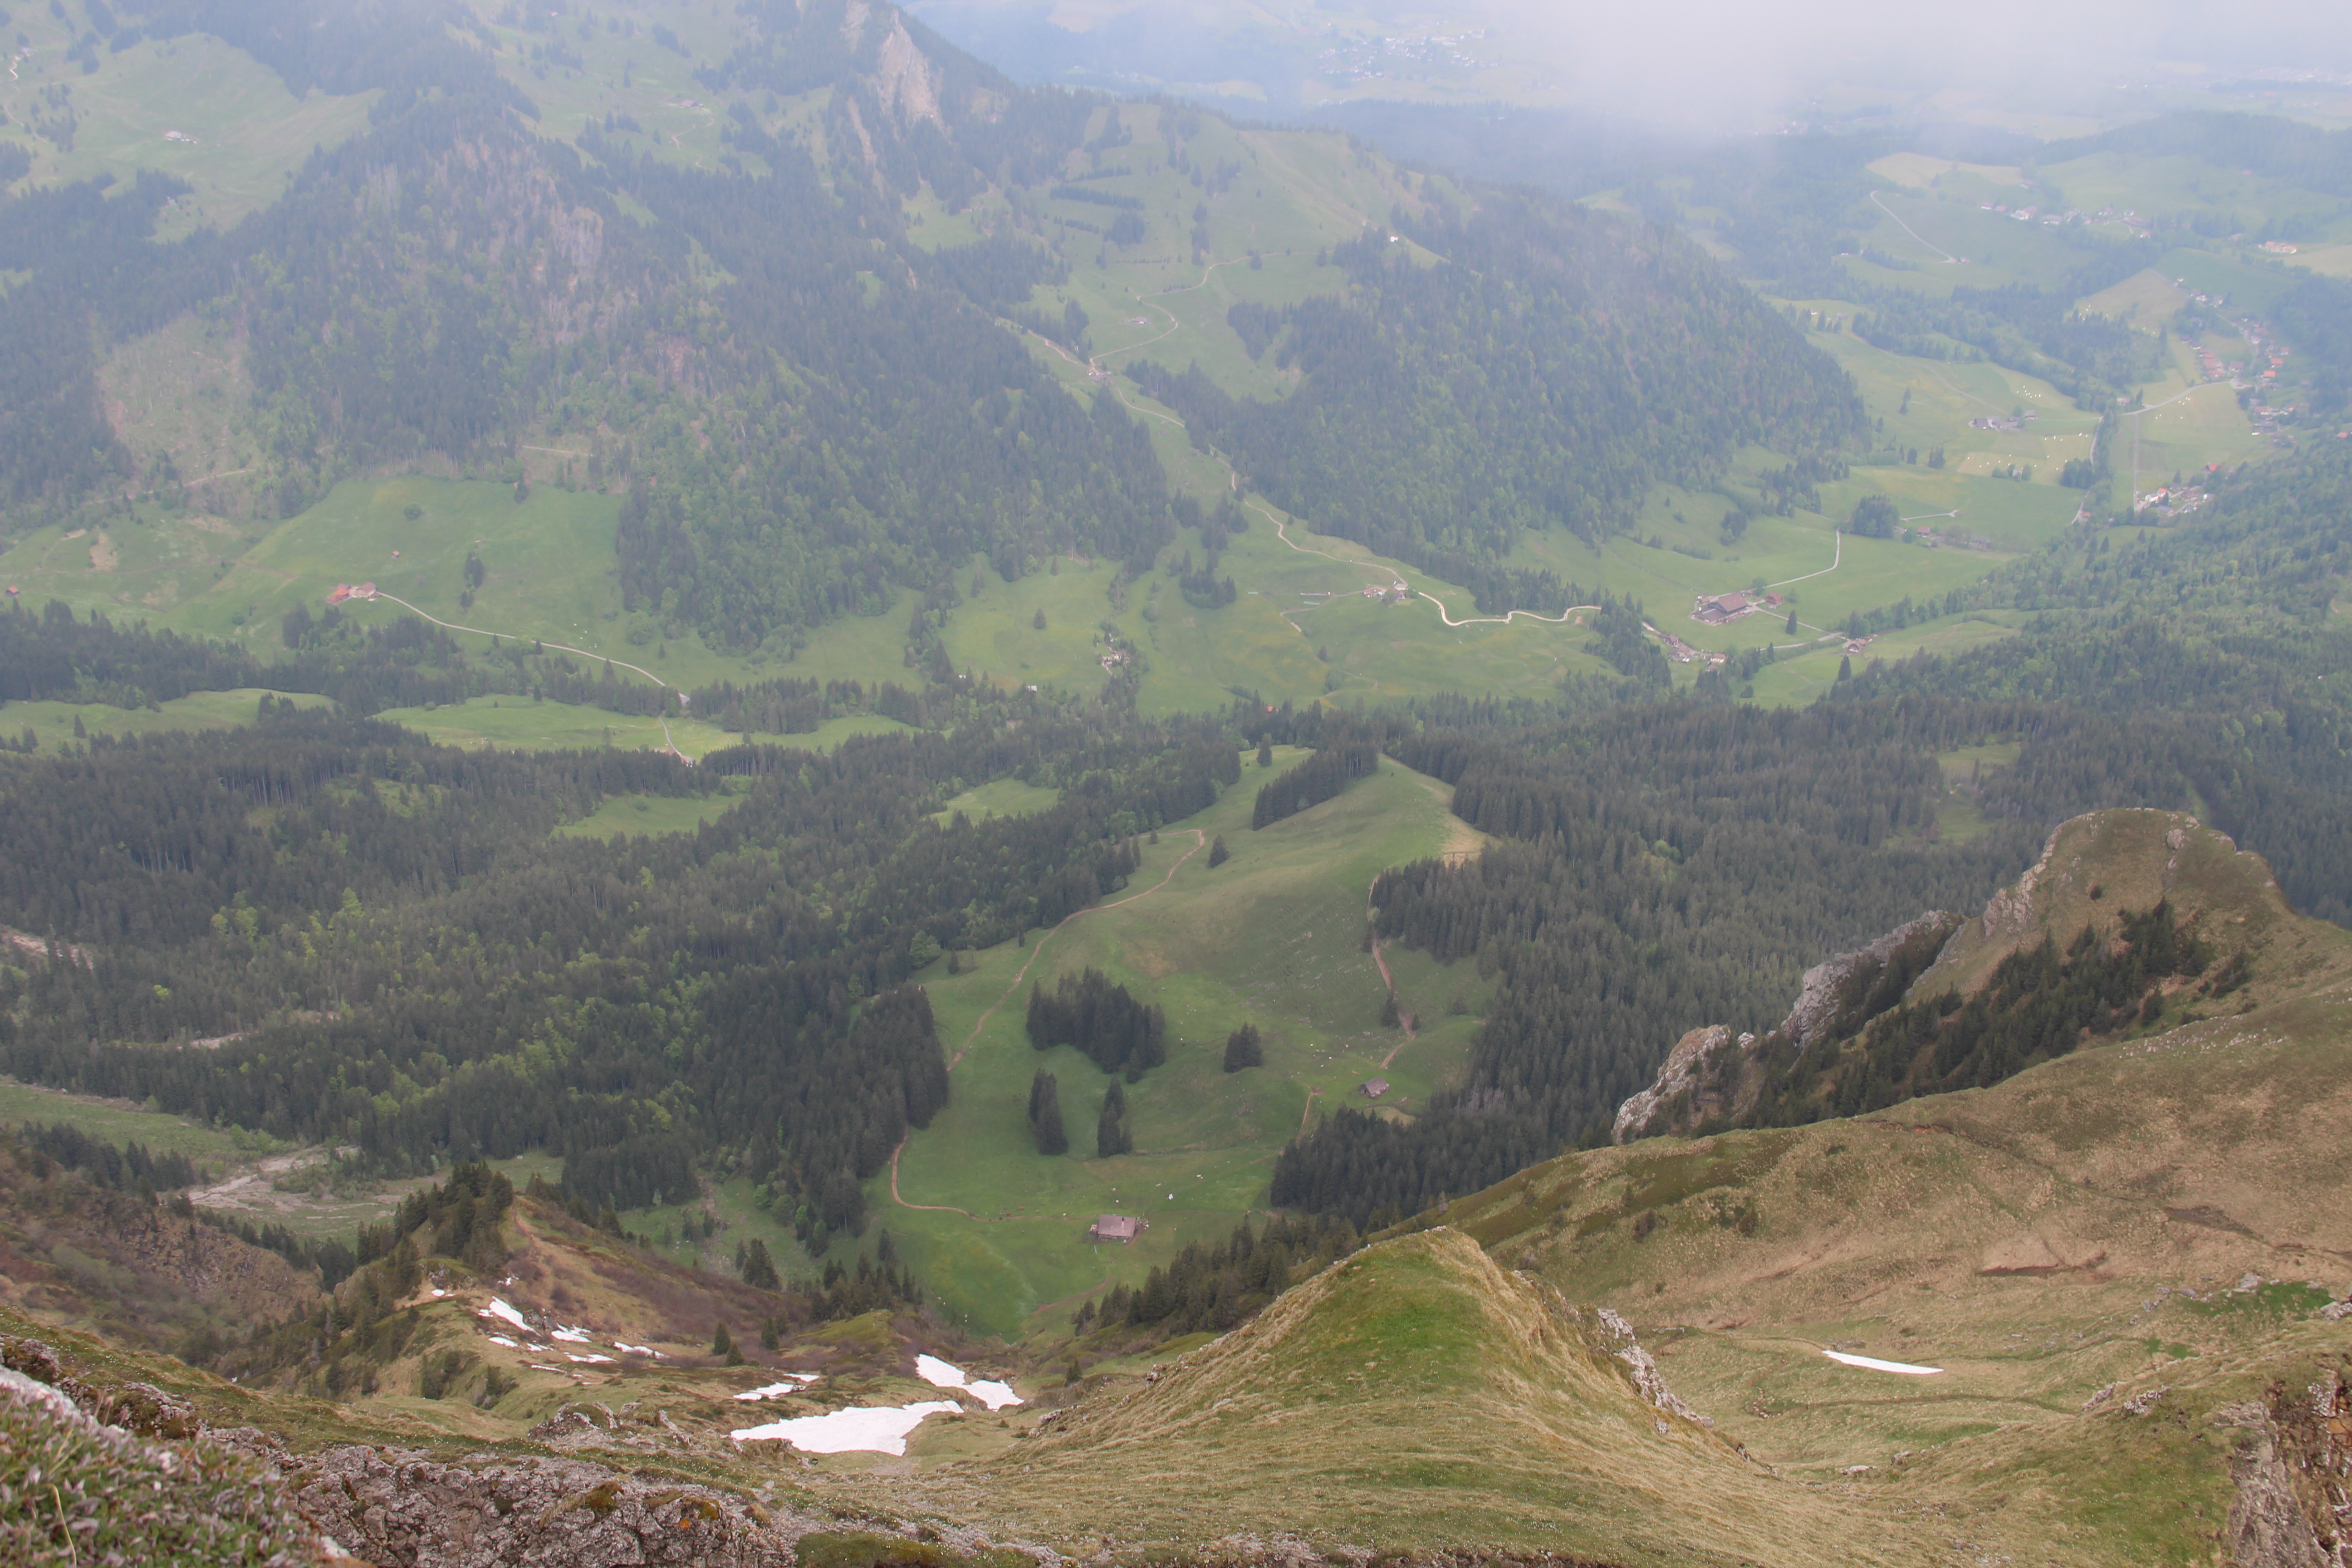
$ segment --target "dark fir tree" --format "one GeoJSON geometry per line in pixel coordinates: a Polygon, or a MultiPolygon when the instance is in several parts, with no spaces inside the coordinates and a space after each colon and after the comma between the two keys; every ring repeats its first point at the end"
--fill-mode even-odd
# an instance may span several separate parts
{"type": "Polygon", "coordinates": [[[761,1289],[773,1291],[781,1289],[781,1279],[768,1249],[761,1239],[755,1237],[746,1243],[744,1261],[740,1271],[743,1282],[761,1289]]]}
{"type": "Polygon", "coordinates": [[[1098,1119],[1097,1136],[1097,1157],[1106,1158],[1133,1152],[1132,1133],[1126,1124],[1127,1105],[1121,1084],[1115,1079],[1108,1086],[1098,1119]]]}
{"type": "Polygon", "coordinates": [[[1058,1083],[1055,1075],[1041,1068],[1034,1076],[1028,1108],[1028,1121],[1038,1152],[1046,1156],[1058,1156],[1067,1152],[1068,1141],[1063,1113],[1058,1096],[1058,1083]]]}

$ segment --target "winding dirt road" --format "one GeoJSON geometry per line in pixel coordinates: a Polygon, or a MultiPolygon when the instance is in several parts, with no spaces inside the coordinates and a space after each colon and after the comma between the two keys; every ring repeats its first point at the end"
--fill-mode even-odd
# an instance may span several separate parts
{"type": "MultiPolygon", "coordinates": [[[[378,589],[375,597],[399,605],[430,623],[446,629],[519,641],[524,640],[524,634],[499,632],[446,622],[391,594],[378,589]]],[[[676,691],[674,688],[649,670],[623,660],[613,659],[608,656],[535,637],[529,639],[542,647],[577,654],[584,658],[602,659],[643,676],[665,691],[676,691]]],[[[666,714],[656,714],[664,732],[667,750],[691,766],[696,762],[678,750],[667,727],[666,714]]]]}

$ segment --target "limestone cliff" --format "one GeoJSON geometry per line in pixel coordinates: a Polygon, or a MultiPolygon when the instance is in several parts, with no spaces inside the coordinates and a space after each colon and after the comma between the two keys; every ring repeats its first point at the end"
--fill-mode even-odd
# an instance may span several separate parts
{"type": "Polygon", "coordinates": [[[1753,1109],[1769,1076],[1769,1046],[1801,1051],[1817,1041],[1833,1038],[1901,998],[1919,973],[1933,963],[1962,923],[1959,916],[1930,910],[1857,951],[1838,954],[1805,972],[1797,998],[1785,1020],[1767,1037],[1734,1033],[1723,1025],[1692,1030],[1675,1045],[1654,1086],[1622,1102],[1612,1128],[1612,1142],[1664,1134],[1689,1134],[1707,1125],[1735,1122],[1753,1109]]]}
{"type": "Polygon", "coordinates": [[[2275,945],[2299,929],[2265,863],[2192,816],[2158,810],[2107,810],[2073,818],[2054,828],[2039,859],[1971,920],[1935,910],[1807,972],[1788,1017],[1766,1036],[1734,1035],[1721,1025],[1694,1029],[1675,1044],[1654,1085],[1622,1102],[1612,1131],[1613,1142],[1855,1112],[1916,1095],[1984,1085],[2095,1039],[2178,1026],[2225,997],[2232,1012],[2248,1007],[2267,976],[2292,973],[2294,962],[2275,945]]]}

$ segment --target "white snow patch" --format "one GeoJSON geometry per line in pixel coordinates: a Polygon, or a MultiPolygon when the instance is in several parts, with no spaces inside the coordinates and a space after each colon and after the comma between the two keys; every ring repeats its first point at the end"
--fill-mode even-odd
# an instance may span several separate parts
{"type": "Polygon", "coordinates": [[[992,1411],[1024,1403],[1006,1382],[993,1380],[980,1380],[964,1384],[964,1391],[980,1399],[992,1411]]]}
{"type": "Polygon", "coordinates": [[[561,1326],[551,1332],[551,1339],[581,1343],[590,1342],[590,1336],[581,1328],[570,1326],[561,1326]]]}
{"type": "Polygon", "coordinates": [[[593,1353],[583,1355],[566,1352],[568,1361],[585,1363],[610,1363],[615,1359],[608,1355],[593,1353]]]}
{"type": "Polygon", "coordinates": [[[907,1437],[929,1415],[960,1412],[961,1405],[947,1401],[922,1401],[902,1407],[849,1407],[822,1415],[784,1420],[730,1433],[737,1441],[782,1439],[807,1453],[868,1451],[904,1456],[907,1437]]]}
{"type": "Polygon", "coordinates": [[[614,1348],[625,1352],[648,1356],[653,1356],[658,1354],[648,1346],[634,1345],[615,1340],[614,1348]]]}
{"type": "Polygon", "coordinates": [[[1822,1352],[1831,1359],[1843,1364],[1874,1371],[1914,1375],[1939,1374],[1944,1369],[1887,1361],[1826,1350],[1822,1352]]]}
{"type": "Polygon", "coordinates": [[[493,1297],[488,1308],[478,1315],[501,1319],[520,1330],[529,1331],[530,1326],[520,1311],[501,1299],[493,1297]]]}
{"type": "Polygon", "coordinates": [[[494,1334],[488,1336],[490,1342],[510,1348],[520,1348],[516,1341],[509,1337],[502,1335],[494,1334]]]}
{"type": "Polygon", "coordinates": [[[731,1397],[740,1401],[757,1401],[782,1394],[796,1393],[807,1384],[817,1380],[817,1374],[787,1373],[782,1374],[785,1378],[798,1380],[777,1383],[735,1394],[731,1397]]]}
{"type": "Polygon", "coordinates": [[[919,1376],[936,1386],[961,1390],[979,1399],[992,1411],[1024,1403],[1008,1384],[994,1380],[969,1381],[961,1369],[929,1354],[920,1354],[918,1359],[917,1369],[919,1376]]]}

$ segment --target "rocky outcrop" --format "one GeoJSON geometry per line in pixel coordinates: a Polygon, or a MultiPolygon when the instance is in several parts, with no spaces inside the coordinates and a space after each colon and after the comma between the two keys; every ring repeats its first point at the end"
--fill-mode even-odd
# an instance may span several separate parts
{"type": "Polygon", "coordinates": [[[1860,950],[1839,954],[1805,972],[1796,1003],[1776,1033],[1798,1048],[1846,1033],[1856,1012],[1881,1010],[1866,994],[1867,983],[1880,979],[1899,953],[1925,952],[1928,960],[1904,978],[1904,986],[1928,965],[1964,922],[1960,916],[1933,910],[1887,933],[1860,950]]]}
{"type": "Polygon", "coordinates": [[[349,1551],[385,1568],[495,1568],[500,1564],[560,1563],[574,1568],[611,1568],[619,1564],[695,1563],[718,1568],[783,1568],[795,1561],[792,1542],[818,1525],[709,1488],[638,1481],[577,1460],[499,1458],[442,1464],[419,1454],[341,1446],[292,1464],[283,1477],[294,1505],[349,1551]]]}
{"type": "Polygon", "coordinates": [[[1738,1075],[1738,1051],[1754,1040],[1753,1035],[1736,1036],[1728,1026],[1718,1025],[1688,1031],[1673,1048],[1654,1084],[1622,1103],[1612,1127],[1613,1143],[1696,1124],[1724,1110],[1738,1075]]]}
{"type": "MultiPolygon", "coordinates": [[[[580,1459],[502,1453],[445,1462],[422,1453],[343,1445],[300,1456],[256,1428],[208,1429],[191,1404],[146,1384],[102,1385],[74,1375],[55,1348],[34,1339],[0,1336],[0,1444],[53,1448],[93,1477],[88,1498],[69,1494],[78,1472],[65,1468],[56,1506],[68,1518],[105,1516],[119,1531],[125,1521],[105,1514],[104,1477],[155,1481],[141,1504],[173,1521],[188,1512],[221,1548],[223,1561],[262,1561],[231,1550],[232,1542],[268,1542],[284,1563],[359,1560],[386,1568],[491,1568],[540,1563],[584,1568],[689,1563],[717,1568],[791,1568],[802,1536],[843,1526],[707,1487],[632,1478],[580,1459]]],[[[6,1521],[0,1517],[0,1560],[15,1562],[6,1521]]]]}
{"type": "Polygon", "coordinates": [[[2213,1423],[2242,1431],[2230,1460],[2235,1490],[2223,1537],[2237,1568],[2330,1568],[2352,1557],[2352,1389],[2340,1368],[2326,1366],[2307,1390],[2275,1384],[2267,1399],[2224,1406],[2213,1412],[2213,1423]]]}
{"type": "Polygon", "coordinates": [[[1629,1367],[1635,1389],[1653,1407],[1680,1416],[1705,1427],[1713,1427],[1712,1419],[1698,1413],[1675,1395],[1664,1381],[1653,1357],[1640,1343],[1633,1327],[1621,1315],[1607,1308],[1594,1309],[1594,1317],[1601,1338],[1615,1357],[1629,1367]]]}
{"type": "Polygon", "coordinates": [[[1801,1050],[1820,1040],[1840,1038],[1867,1017],[1899,1000],[1913,980],[1931,966],[1963,921],[1946,911],[1929,911],[1853,952],[1841,953],[1804,972],[1798,997],[1783,1022],[1769,1035],[1738,1034],[1720,1024],[1693,1030],[1677,1042],[1654,1085],[1622,1102],[1612,1125],[1612,1142],[1621,1144],[1644,1136],[1689,1135],[1706,1126],[1735,1123],[1754,1108],[1769,1078],[1769,1056],[1801,1050]]]}

